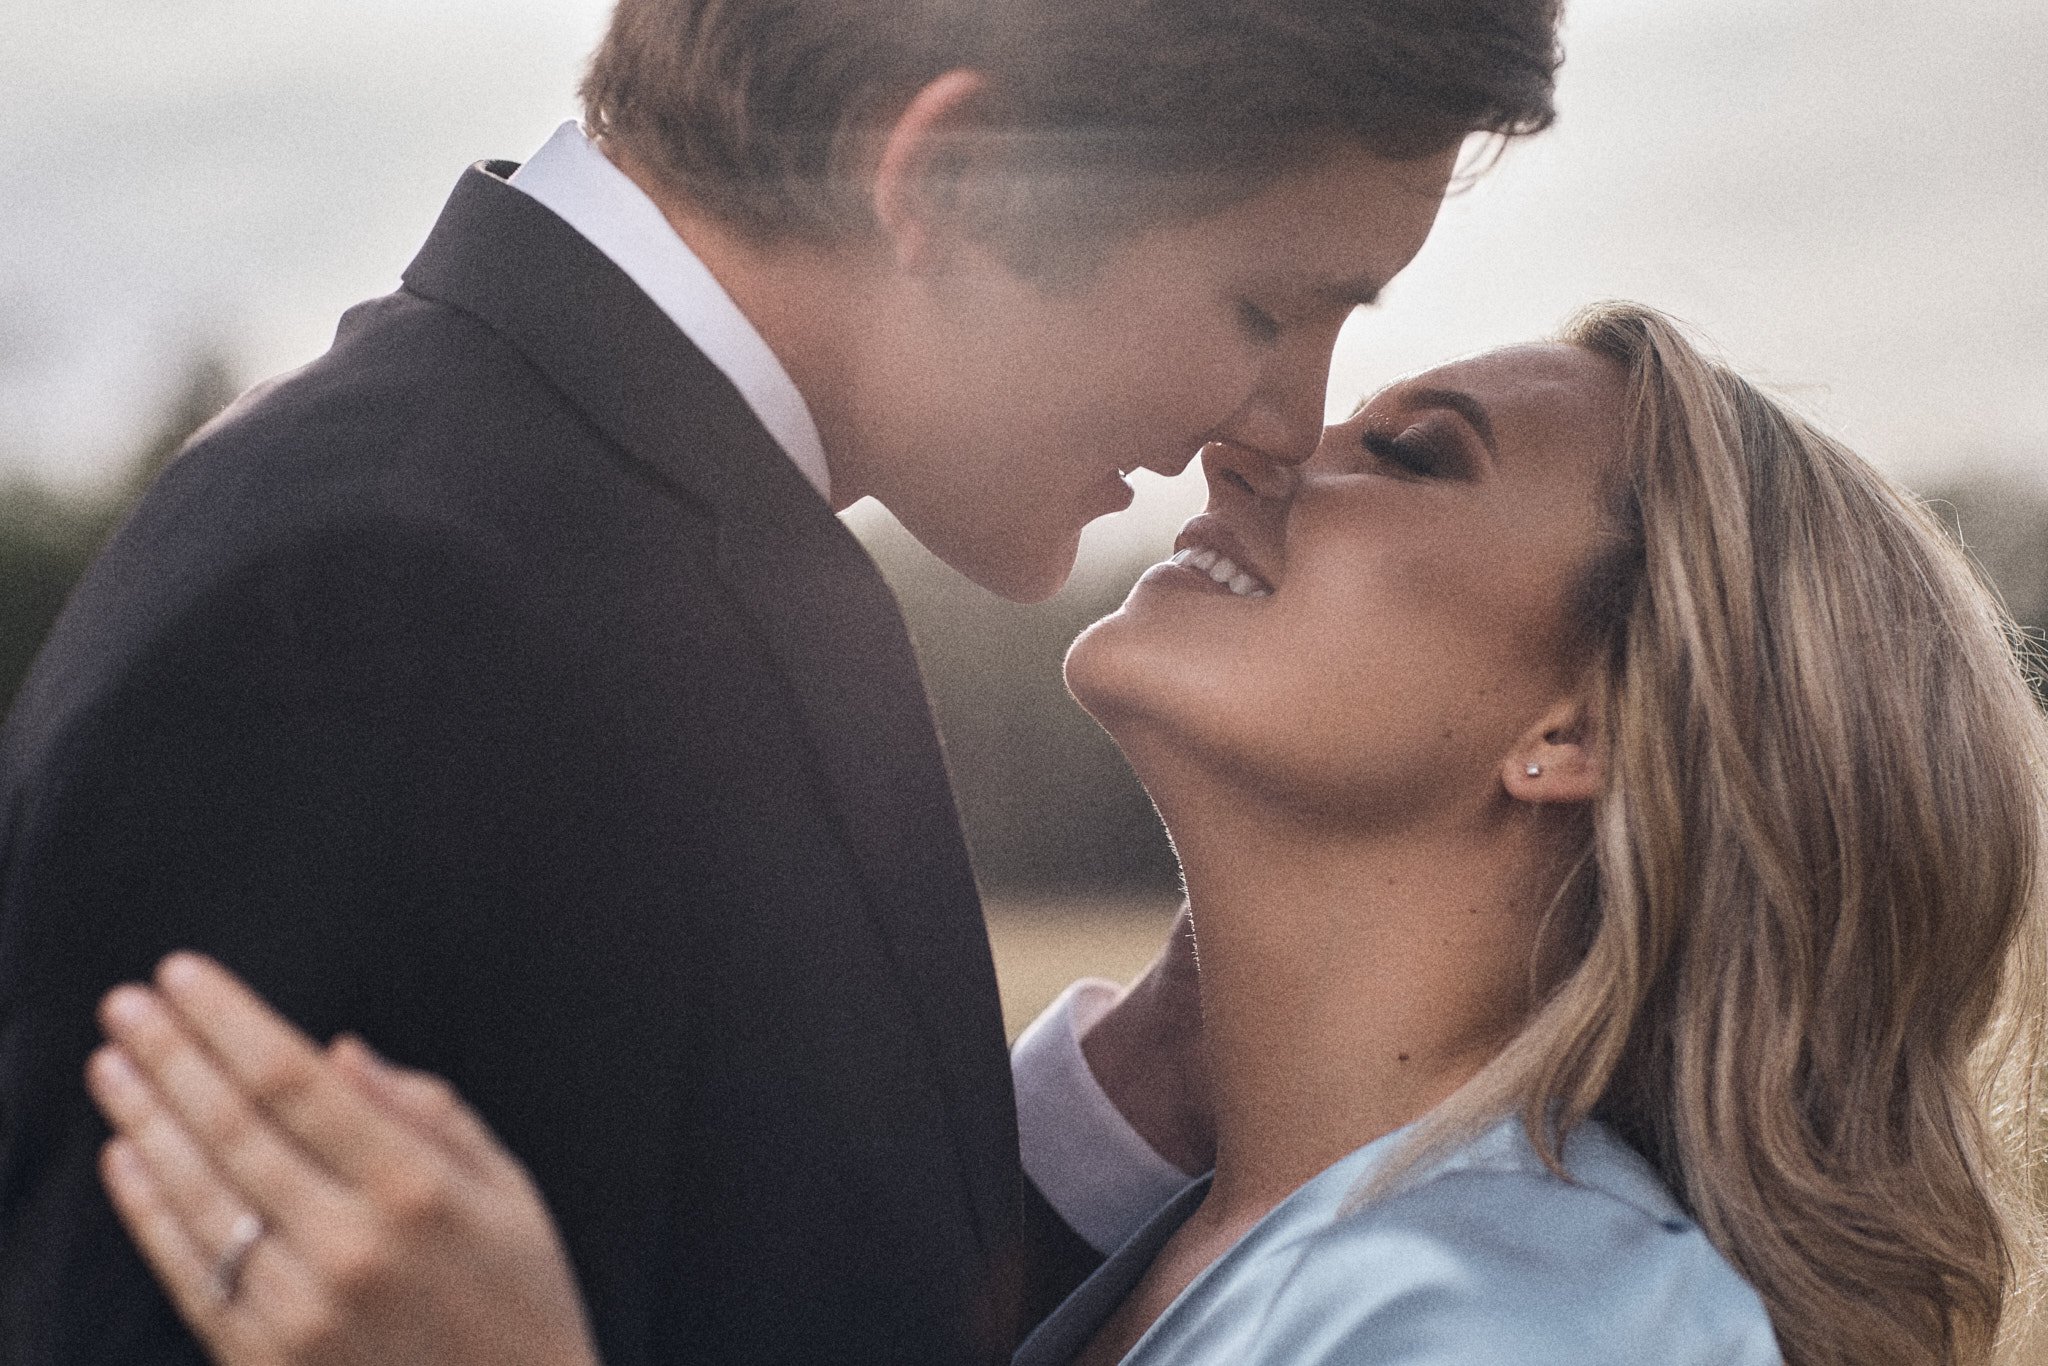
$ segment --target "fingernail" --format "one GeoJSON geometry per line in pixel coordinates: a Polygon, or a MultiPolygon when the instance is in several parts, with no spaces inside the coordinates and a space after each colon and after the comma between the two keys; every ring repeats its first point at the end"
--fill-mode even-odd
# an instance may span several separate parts
{"type": "Polygon", "coordinates": [[[91,1067],[94,1079],[101,1089],[117,1094],[132,1091],[140,1085],[139,1074],[121,1049],[110,1047],[103,1047],[95,1052],[91,1061],[91,1067]]]}
{"type": "Polygon", "coordinates": [[[372,1071],[388,1075],[393,1071],[391,1064],[385,1059],[359,1035],[349,1032],[336,1041],[350,1053],[353,1060],[372,1071]]]}
{"type": "Polygon", "coordinates": [[[197,955],[186,952],[179,952],[166,957],[158,968],[158,981],[168,989],[183,990],[196,986],[202,978],[205,970],[203,962],[197,955]]]}
{"type": "Polygon", "coordinates": [[[131,1028],[139,1026],[149,1019],[156,1007],[150,992],[140,986],[123,985],[110,992],[103,1002],[104,1018],[114,1026],[131,1028]]]}

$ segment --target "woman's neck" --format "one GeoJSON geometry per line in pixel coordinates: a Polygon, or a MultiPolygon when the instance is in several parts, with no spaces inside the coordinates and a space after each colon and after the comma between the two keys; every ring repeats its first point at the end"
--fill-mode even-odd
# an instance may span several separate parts
{"type": "Polygon", "coordinates": [[[1556,879],[1539,824],[1508,802],[1460,828],[1310,833],[1251,807],[1236,793],[1208,801],[1175,801],[1168,812],[1194,911],[1217,1134],[1217,1175],[1205,1216],[1228,1223],[1259,1215],[1344,1154],[1419,1117],[1474,1075],[1514,1033],[1526,1015],[1535,927],[1556,879]]]}

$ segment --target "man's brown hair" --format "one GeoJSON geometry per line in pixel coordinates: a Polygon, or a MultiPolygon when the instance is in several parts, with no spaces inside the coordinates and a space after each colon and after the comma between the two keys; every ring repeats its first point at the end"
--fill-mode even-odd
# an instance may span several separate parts
{"type": "Polygon", "coordinates": [[[1198,214],[1255,188],[1336,138],[1355,138],[1380,155],[1401,159],[1442,151],[1474,131],[1516,137],[1552,123],[1559,0],[621,0],[583,88],[589,131],[612,141],[693,203],[752,240],[843,241],[872,225],[859,174],[875,143],[919,90],[950,69],[974,69],[989,79],[976,121],[994,140],[1006,192],[981,198],[989,231],[1008,238],[1027,228],[1042,244],[1198,214]]]}

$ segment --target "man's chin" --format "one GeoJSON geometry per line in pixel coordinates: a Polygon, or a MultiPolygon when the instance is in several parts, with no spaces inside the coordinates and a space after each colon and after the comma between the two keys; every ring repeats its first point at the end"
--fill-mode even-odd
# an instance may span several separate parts
{"type": "Polygon", "coordinates": [[[1036,548],[1037,553],[988,555],[936,553],[954,569],[983,588],[1007,600],[1022,604],[1035,604],[1051,598],[1065,586],[1073,571],[1078,551],[1078,540],[1051,552],[1036,548]]]}

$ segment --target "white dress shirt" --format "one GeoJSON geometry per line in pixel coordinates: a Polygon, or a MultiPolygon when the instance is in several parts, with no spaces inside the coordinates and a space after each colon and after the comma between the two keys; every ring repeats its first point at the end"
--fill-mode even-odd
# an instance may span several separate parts
{"type": "Polygon", "coordinates": [[[1122,987],[1102,979],[1085,979],[1075,983],[1026,1029],[1012,1049],[1013,1078],[1017,1097],[1021,1155],[1024,1171],[1069,1225],[1100,1253],[1108,1254],[1123,1244],[1186,1187],[1192,1177],[1159,1155],[1128,1122],[1100,1086],[1082,1054],[1080,1040],[1120,997],[1122,987]]]}
{"type": "MultiPolygon", "coordinates": [[[[753,413],[828,504],[832,496],[829,466],[812,413],[790,375],[745,314],[647,195],[570,121],[515,173],[509,183],[545,205],[619,267],[732,382],[753,413]]],[[[1115,1000],[1118,988],[1101,980],[1076,983],[1017,1041],[1013,1059],[1024,1170],[1063,1218],[1093,1246],[1105,1254],[1120,1245],[1185,1186],[1189,1177],[1157,1155],[1129,1125],[1098,1084],[1081,1053],[1078,1040],[1115,1000]]]]}
{"type": "Polygon", "coordinates": [[[821,438],[809,407],[779,359],[709,269],[674,230],[655,203],[593,144],[577,123],[570,120],[509,181],[547,207],[615,263],[732,382],[755,415],[828,504],[831,497],[831,478],[821,438]]]}

